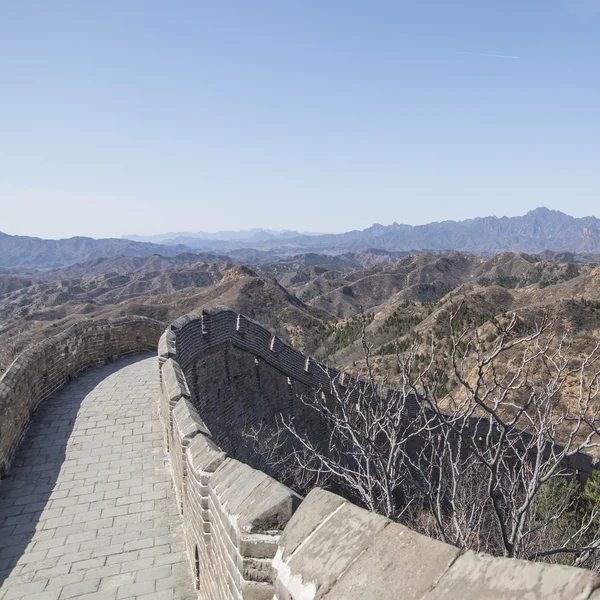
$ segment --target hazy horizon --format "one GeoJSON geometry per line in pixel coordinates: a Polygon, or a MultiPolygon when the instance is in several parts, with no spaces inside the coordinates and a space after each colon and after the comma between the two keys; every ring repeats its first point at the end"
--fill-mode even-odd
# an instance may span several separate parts
{"type": "MultiPolygon", "coordinates": [[[[78,234],[62,237],[51,237],[45,238],[28,234],[16,234],[0,229],[0,233],[28,237],[34,237],[53,240],[60,239],[66,239],[74,237],[90,237],[96,239],[103,239],[107,238],[120,239],[163,237],[166,239],[172,239],[176,236],[183,237],[187,235],[191,236],[202,234],[210,236],[214,236],[219,233],[246,233],[256,231],[264,231],[276,234],[285,233],[295,231],[291,229],[274,230],[266,227],[257,227],[253,228],[236,230],[200,231],[160,231],[144,234],[130,232],[126,234],[111,236],[86,236],[78,234]]],[[[423,223],[412,224],[397,221],[390,223],[371,223],[359,228],[353,230],[337,231],[322,231],[318,232],[304,231],[298,231],[298,235],[321,235],[345,233],[352,231],[362,231],[377,225],[389,226],[394,224],[401,225],[407,225],[413,227],[437,223],[450,222],[461,222],[467,220],[482,218],[512,218],[525,216],[528,213],[536,210],[545,209],[552,211],[557,211],[568,216],[576,218],[583,218],[587,217],[596,218],[600,218],[593,214],[574,215],[567,212],[542,206],[538,206],[523,213],[514,215],[488,214],[482,214],[470,218],[457,220],[457,219],[434,220],[423,223]]],[[[213,237],[213,240],[223,241],[227,238],[219,238],[213,237]]]]}

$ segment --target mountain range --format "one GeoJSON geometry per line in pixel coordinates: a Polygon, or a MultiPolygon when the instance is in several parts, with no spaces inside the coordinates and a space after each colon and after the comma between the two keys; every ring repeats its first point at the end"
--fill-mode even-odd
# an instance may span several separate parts
{"type": "Polygon", "coordinates": [[[134,234],[122,236],[122,238],[134,241],[158,243],[173,245],[180,243],[186,243],[192,247],[196,244],[201,244],[203,240],[235,241],[236,240],[250,240],[253,242],[257,242],[275,239],[280,239],[293,238],[304,235],[310,236],[321,235],[316,233],[306,232],[300,233],[296,231],[284,230],[280,231],[258,228],[236,231],[220,231],[212,233],[204,232],[173,232],[146,236],[134,235],[134,234]]]}
{"type": "Polygon", "coordinates": [[[65,239],[51,240],[26,236],[13,236],[0,232],[0,268],[24,268],[28,269],[37,268],[43,269],[58,268],[93,258],[124,256],[149,256],[155,254],[159,254],[163,256],[174,256],[190,250],[183,245],[168,246],[113,238],[97,239],[86,237],[74,237],[65,239]]]}
{"type": "Polygon", "coordinates": [[[244,246],[264,250],[280,248],[317,251],[360,251],[371,248],[393,251],[444,251],[455,250],[491,256],[503,251],[537,253],[545,251],[600,252],[600,219],[593,217],[576,218],[558,211],[541,207],[517,217],[497,217],[493,216],[457,221],[432,222],[424,225],[414,226],[395,223],[387,226],[375,224],[368,228],[339,234],[305,235],[252,242],[248,240],[229,240],[196,241],[195,247],[223,251],[244,246]]]}
{"type": "Polygon", "coordinates": [[[404,252],[427,251],[441,252],[454,250],[488,256],[508,251],[535,254],[546,252],[600,253],[600,219],[592,216],[577,218],[542,207],[517,217],[487,217],[456,221],[433,222],[425,225],[415,226],[394,223],[388,226],[376,224],[366,229],[337,234],[299,234],[295,231],[275,232],[264,230],[250,230],[246,232],[220,232],[221,239],[209,239],[199,236],[207,234],[159,234],[153,238],[161,244],[127,239],[98,239],[80,237],[58,240],[51,240],[0,233],[0,269],[53,269],[101,257],[162,255],[168,258],[183,253],[214,252],[227,255],[233,259],[252,264],[308,252],[335,254],[376,249],[388,252],[404,252]]]}

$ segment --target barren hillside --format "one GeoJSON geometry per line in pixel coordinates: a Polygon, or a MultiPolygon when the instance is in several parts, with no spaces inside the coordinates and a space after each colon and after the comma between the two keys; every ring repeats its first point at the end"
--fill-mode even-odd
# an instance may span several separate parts
{"type": "Polygon", "coordinates": [[[570,262],[558,262],[520,253],[502,253],[490,259],[454,252],[441,254],[421,253],[403,257],[371,250],[361,253],[326,255],[312,253],[280,258],[250,267],[235,264],[229,257],[215,254],[94,259],[61,269],[40,273],[0,274],[0,341],[4,345],[2,367],[22,348],[81,319],[142,314],[168,322],[185,313],[205,307],[227,306],[254,318],[301,349],[349,369],[362,357],[360,310],[366,314],[368,339],[381,374],[391,372],[395,340],[405,344],[419,335],[424,340],[431,332],[443,338],[440,323],[450,303],[464,302],[470,318],[485,330],[493,320],[513,311],[532,321],[546,313],[579,336],[594,339],[600,329],[600,270],[585,257],[568,255],[570,262]]]}

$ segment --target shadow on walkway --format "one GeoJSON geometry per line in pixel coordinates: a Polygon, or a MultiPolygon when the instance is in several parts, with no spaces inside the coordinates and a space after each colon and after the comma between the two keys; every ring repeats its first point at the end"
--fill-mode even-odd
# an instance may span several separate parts
{"type": "MultiPolygon", "coordinates": [[[[153,354],[141,354],[122,359],[104,366],[83,373],[74,381],[66,385],[42,403],[33,420],[29,430],[18,451],[6,478],[0,482],[0,587],[15,568],[20,569],[29,562],[39,562],[40,552],[35,549],[41,543],[51,547],[53,542],[46,543],[56,535],[56,545],[59,545],[61,534],[60,518],[54,521],[55,529],[45,529],[39,525],[43,513],[45,519],[52,518],[55,509],[47,507],[49,500],[58,500],[67,496],[67,490],[56,490],[59,474],[61,483],[71,481],[74,476],[60,473],[68,450],[77,450],[77,443],[69,442],[82,402],[86,399],[91,403],[102,394],[96,390],[100,383],[123,368],[149,358],[153,354]]],[[[31,576],[23,576],[23,584],[31,580],[31,576]]]]}

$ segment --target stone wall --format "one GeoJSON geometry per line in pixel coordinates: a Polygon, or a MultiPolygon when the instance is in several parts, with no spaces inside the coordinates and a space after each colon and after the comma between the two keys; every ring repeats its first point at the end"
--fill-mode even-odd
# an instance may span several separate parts
{"type": "Polygon", "coordinates": [[[272,561],[277,551],[281,532],[300,502],[300,498],[290,490],[265,474],[229,457],[214,443],[192,405],[182,397],[173,410],[173,427],[169,435],[175,486],[185,527],[186,544],[201,598],[214,600],[228,598],[247,598],[258,600],[269,600],[273,597],[272,574],[272,561]]]}
{"type": "MultiPolygon", "coordinates": [[[[256,600],[272,600],[274,591],[272,561],[276,554],[281,533],[302,499],[291,490],[267,475],[233,458],[236,437],[227,435],[228,428],[232,431],[242,414],[225,399],[232,396],[227,390],[227,378],[223,373],[241,368],[246,376],[244,364],[227,365],[229,350],[234,350],[229,343],[230,330],[216,327],[211,336],[202,333],[202,321],[188,316],[177,321],[165,332],[159,343],[159,357],[161,392],[159,411],[164,425],[165,441],[169,451],[176,493],[183,520],[187,548],[200,597],[213,600],[246,598],[256,600]],[[211,420],[222,433],[229,456],[213,441],[211,432],[191,401],[193,395],[180,363],[185,364],[194,386],[214,398],[215,415],[211,420]],[[201,361],[212,356],[216,362],[210,367],[201,361]],[[192,378],[191,373],[199,373],[198,366],[205,377],[192,378]],[[178,323],[189,328],[179,330],[178,323]],[[199,337],[195,341],[190,331],[199,337]],[[219,402],[222,390],[223,402],[219,402]]],[[[238,323],[237,316],[230,311],[205,313],[204,325],[208,320],[205,314],[215,314],[215,323],[223,323],[227,326],[238,323]]]]}
{"type": "Polygon", "coordinates": [[[13,455],[20,442],[37,407],[44,399],[85,370],[131,354],[154,351],[164,327],[163,323],[142,317],[125,317],[117,320],[90,320],[75,325],[65,331],[26,350],[14,361],[0,379],[0,478],[6,475],[13,455]]]}
{"type": "MultiPolygon", "coordinates": [[[[296,415],[301,408],[295,400],[301,390],[325,388],[330,383],[324,367],[290,347],[256,323],[227,309],[217,309],[179,318],[165,332],[159,342],[160,412],[184,527],[187,547],[200,598],[213,600],[236,599],[311,600],[374,599],[467,600],[485,598],[507,600],[516,598],[600,600],[600,580],[591,572],[573,568],[460,552],[457,548],[435,541],[354,505],[339,496],[316,488],[303,500],[286,487],[246,463],[254,460],[240,445],[240,429],[269,418],[283,409],[296,415]]],[[[576,457],[576,467],[588,472],[592,468],[589,456],[576,457]]]]}

